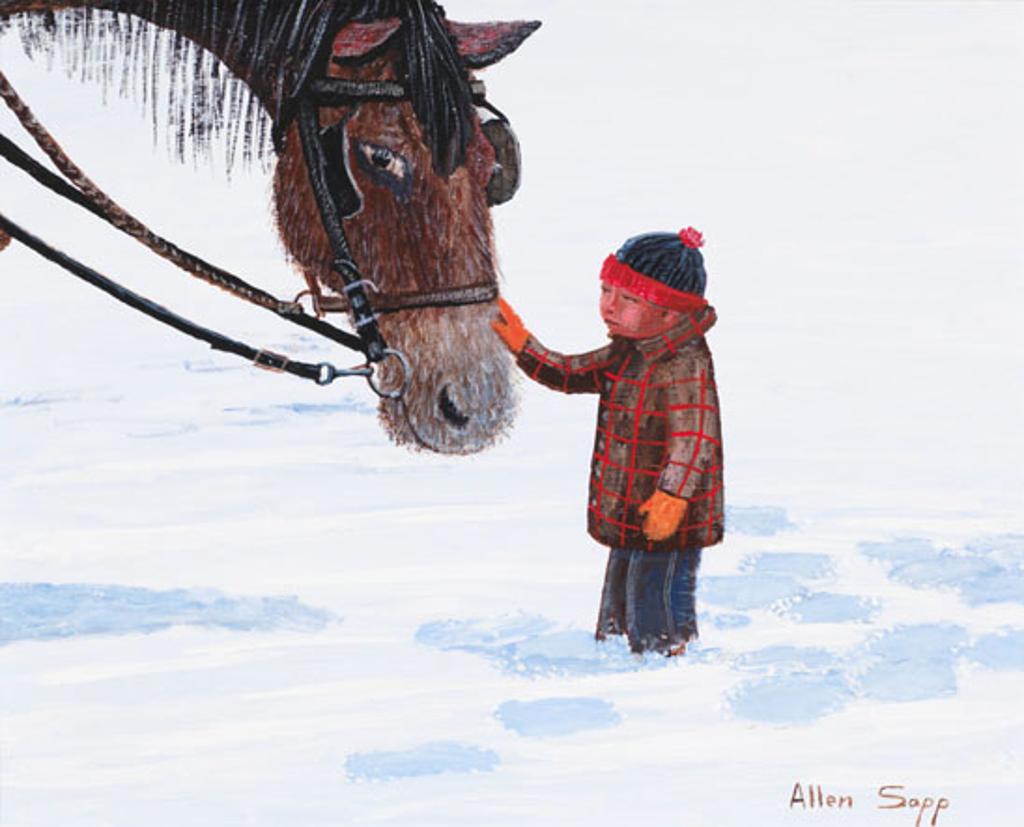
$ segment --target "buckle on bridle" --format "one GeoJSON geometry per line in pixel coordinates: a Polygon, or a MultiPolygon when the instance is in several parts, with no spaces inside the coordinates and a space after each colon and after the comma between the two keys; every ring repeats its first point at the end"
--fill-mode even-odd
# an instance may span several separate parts
{"type": "Polygon", "coordinates": [[[275,373],[280,373],[285,372],[290,360],[287,356],[265,349],[259,349],[253,358],[252,363],[255,367],[275,373]]]}

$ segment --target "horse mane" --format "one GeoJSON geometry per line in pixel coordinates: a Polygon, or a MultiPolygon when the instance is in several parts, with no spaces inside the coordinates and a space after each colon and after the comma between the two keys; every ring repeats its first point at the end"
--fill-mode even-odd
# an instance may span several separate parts
{"type": "Polygon", "coordinates": [[[150,116],[155,140],[164,128],[172,155],[179,161],[209,159],[216,138],[224,141],[226,165],[230,171],[239,153],[246,164],[256,159],[266,162],[273,154],[273,133],[286,127],[294,111],[294,99],[315,67],[327,64],[334,33],[345,24],[398,16],[403,24],[398,34],[404,65],[399,68],[410,90],[412,107],[423,127],[439,174],[448,174],[463,162],[472,131],[472,99],[465,67],[445,24],[443,9],[431,0],[233,0],[158,0],[144,4],[136,0],[101,0],[101,4],[19,15],[16,19],[23,49],[31,59],[42,53],[50,64],[59,56],[69,77],[101,82],[105,98],[110,90],[139,101],[150,116]]]}

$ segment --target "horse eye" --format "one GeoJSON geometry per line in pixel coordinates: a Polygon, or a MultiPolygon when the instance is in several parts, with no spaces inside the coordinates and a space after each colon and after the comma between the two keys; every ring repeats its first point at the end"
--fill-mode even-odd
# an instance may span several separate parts
{"type": "Polygon", "coordinates": [[[404,180],[407,166],[403,158],[387,147],[369,144],[361,144],[362,156],[373,168],[381,170],[398,180],[404,180]]]}
{"type": "Polygon", "coordinates": [[[404,202],[410,197],[413,181],[412,169],[405,157],[386,146],[358,141],[355,145],[355,159],[358,166],[366,175],[370,183],[388,188],[399,200],[404,202]]]}

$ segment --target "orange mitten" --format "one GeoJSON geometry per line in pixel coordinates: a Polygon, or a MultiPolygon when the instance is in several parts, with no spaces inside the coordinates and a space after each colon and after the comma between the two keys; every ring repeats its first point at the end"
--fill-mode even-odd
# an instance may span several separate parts
{"type": "Polygon", "coordinates": [[[519,354],[523,349],[530,334],[525,327],[521,319],[504,299],[499,298],[499,317],[490,323],[493,328],[503,340],[509,349],[515,354],[519,354]]]}
{"type": "Polygon", "coordinates": [[[645,515],[643,529],[645,536],[652,541],[661,541],[669,538],[677,531],[686,513],[687,503],[685,499],[673,496],[659,489],[637,509],[641,515],[645,515]]]}
{"type": "Polygon", "coordinates": [[[9,245],[11,241],[11,237],[2,230],[0,230],[0,253],[9,245]]]}

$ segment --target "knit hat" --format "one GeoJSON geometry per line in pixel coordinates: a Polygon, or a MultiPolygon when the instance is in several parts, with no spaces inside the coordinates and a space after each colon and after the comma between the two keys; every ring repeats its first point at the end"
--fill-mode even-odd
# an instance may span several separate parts
{"type": "Polygon", "coordinates": [[[707,305],[703,297],[706,281],[703,257],[698,248],[703,245],[703,235],[693,227],[687,227],[676,234],[659,232],[642,234],[628,239],[616,253],[605,260],[601,274],[603,282],[626,289],[657,305],[678,311],[691,312],[707,305]]]}

